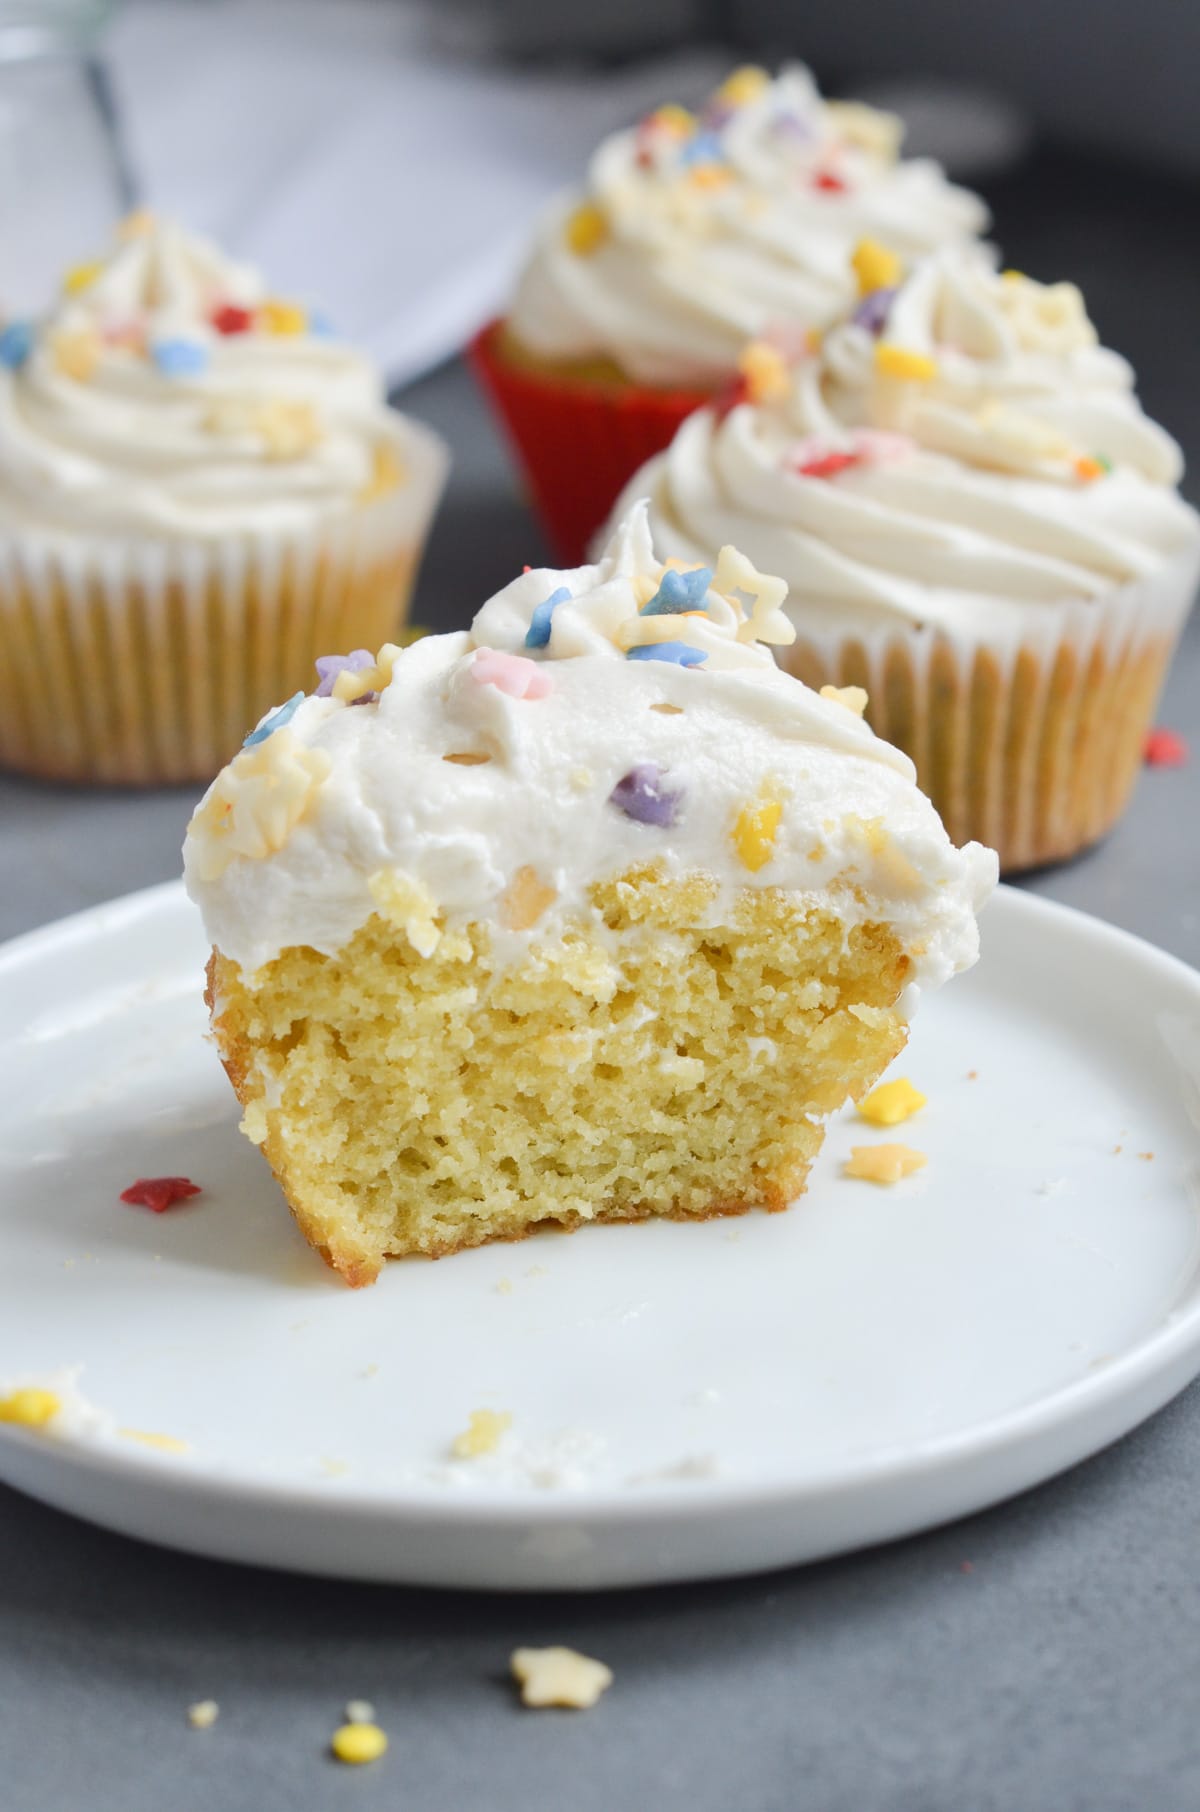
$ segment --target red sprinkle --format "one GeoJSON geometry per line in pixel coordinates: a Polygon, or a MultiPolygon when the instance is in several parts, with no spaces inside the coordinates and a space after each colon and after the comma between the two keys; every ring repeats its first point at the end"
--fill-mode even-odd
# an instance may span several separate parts
{"type": "Polygon", "coordinates": [[[120,1200],[128,1204],[145,1206],[157,1214],[164,1213],[177,1202],[188,1199],[200,1193],[200,1187],[185,1177],[168,1176],[158,1178],[138,1179],[121,1193],[120,1200]]]}
{"type": "Polygon", "coordinates": [[[827,455],[810,461],[795,468],[800,475],[818,478],[830,478],[842,471],[859,463],[858,456],[847,452],[832,452],[827,455]]]}
{"type": "Polygon", "coordinates": [[[1187,743],[1181,735],[1168,729],[1160,727],[1152,730],[1145,739],[1143,754],[1145,764],[1154,767],[1181,767],[1186,764],[1190,751],[1187,743]]]}
{"type": "Polygon", "coordinates": [[[223,304],[214,310],[211,317],[212,324],[219,333],[226,336],[241,334],[249,331],[253,323],[253,314],[251,310],[232,304],[223,304]]]}
{"type": "Polygon", "coordinates": [[[821,170],[816,173],[813,178],[813,186],[819,190],[839,193],[847,191],[848,185],[844,179],[833,171],[821,170]]]}

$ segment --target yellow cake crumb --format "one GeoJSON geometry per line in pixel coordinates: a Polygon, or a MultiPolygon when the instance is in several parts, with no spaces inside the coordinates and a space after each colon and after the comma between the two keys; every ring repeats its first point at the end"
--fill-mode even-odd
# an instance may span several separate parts
{"type": "Polygon", "coordinates": [[[926,1105],[926,1097],[906,1078],[898,1078],[878,1086],[858,1104],[858,1112],[865,1119],[879,1126],[892,1126],[902,1123],[926,1105]]]}
{"type": "Polygon", "coordinates": [[[852,1148],[850,1157],[845,1163],[844,1174],[848,1177],[871,1181],[878,1184],[891,1185],[925,1167],[928,1161],[927,1155],[900,1143],[887,1143],[871,1146],[857,1146],[852,1148]]]}
{"type": "Polygon", "coordinates": [[[861,687],[855,686],[839,687],[827,684],[820,688],[820,696],[842,706],[857,716],[862,717],[869,701],[868,693],[861,687]]]}
{"type": "Polygon", "coordinates": [[[198,1730],[210,1729],[216,1722],[219,1716],[219,1704],[216,1700],[208,1699],[193,1703],[188,1707],[187,1716],[188,1722],[191,1727],[198,1730]]]}
{"type": "Polygon", "coordinates": [[[436,917],[437,904],[423,883],[398,869],[391,868],[376,871],[368,880],[368,889],[380,913],[403,931],[412,947],[423,957],[431,957],[437,949],[441,933],[436,917]]]}
{"type": "Polygon", "coordinates": [[[514,1651],[510,1660],[511,1671],[520,1688],[523,1705],[533,1708],[558,1707],[574,1709],[590,1709],[613,1682],[612,1670],[605,1664],[562,1645],[542,1649],[520,1648],[514,1651]]]}
{"type": "Polygon", "coordinates": [[[359,1765],[371,1763],[381,1758],[388,1748],[388,1738],[381,1728],[373,1723],[349,1722],[338,1728],[331,1739],[331,1751],[336,1759],[344,1764],[359,1765]]]}
{"type": "Polygon", "coordinates": [[[470,1412],[467,1428],[453,1439],[451,1450],[455,1458],[463,1459],[478,1458],[496,1451],[503,1436],[511,1426],[513,1419],[510,1413],[482,1409],[470,1412]]]}
{"type": "Polygon", "coordinates": [[[43,1387],[27,1386],[15,1390],[0,1400],[0,1423],[7,1423],[34,1429],[45,1428],[62,1410],[62,1400],[56,1393],[43,1387]]]}

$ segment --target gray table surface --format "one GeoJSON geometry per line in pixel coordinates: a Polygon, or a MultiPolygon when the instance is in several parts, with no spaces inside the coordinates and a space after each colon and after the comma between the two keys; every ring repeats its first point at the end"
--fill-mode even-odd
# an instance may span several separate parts
{"type": "MultiPolygon", "coordinates": [[[[0,1488],[0,1809],[5,1812],[280,1812],[406,1807],[428,1812],[506,1812],[542,1805],[601,1812],[620,1806],[758,1812],[1009,1812],[1172,1812],[1200,1805],[1198,1511],[1200,1386],[1131,1437],[1058,1481],[972,1520],[870,1553],[761,1579],[586,1598],[491,1598],[317,1582],[190,1559],[108,1535],[0,1488]],[[581,1716],[521,1712],[504,1679],[511,1646],[563,1641],[604,1657],[618,1681],[597,1711],[581,1716]],[[347,1696],[370,1697],[393,1740],[389,1758],[368,1772],[338,1769],[323,1746],[347,1696]],[[222,1702],[221,1722],[203,1735],[186,1728],[184,1706],[209,1695],[222,1702]]],[[[1083,279],[1107,334],[1138,362],[1148,402],[1200,456],[1200,371],[1180,351],[1194,340],[1200,285],[1182,242],[1182,193],[1060,164],[1034,171],[994,198],[1011,261],[1049,275],[1064,266],[1083,279]]],[[[191,793],[87,793],[0,779],[0,937],[175,873],[191,793]]],[[[449,627],[542,548],[466,375],[455,365],[415,386],[403,401],[451,439],[457,468],[422,577],[417,617],[449,627]]],[[[1126,927],[1200,966],[1199,759],[1181,771],[1147,771],[1128,816],[1103,849],[1025,884],[1126,927]]],[[[1200,740],[1200,621],[1179,655],[1159,719],[1200,740]]]]}

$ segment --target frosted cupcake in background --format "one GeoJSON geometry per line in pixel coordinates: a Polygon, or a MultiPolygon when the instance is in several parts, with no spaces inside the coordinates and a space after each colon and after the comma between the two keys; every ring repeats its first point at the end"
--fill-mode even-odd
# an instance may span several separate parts
{"type": "Polygon", "coordinates": [[[59,301],[39,323],[10,323],[0,336],[0,765],[55,779],[137,784],[207,778],[240,743],[245,723],[306,682],[317,654],[329,646],[375,645],[397,632],[446,469],[446,453],[435,435],[385,406],[380,373],[306,308],[271,296],[257,274],[174,225],[139,214],[126,223],[111,257],[68,272],[59,301]]]}
{"type": "Polygon", "coordinates": [[[694,413],[666,451],[632,479],[626,497],[648,495],[660,554],[708,562],[728,540],[787,581],[796,640],[779,658],[807,683],[863,686],[874,730],[907,752],[953,837],[990,843],[1009,871],[1068,857],[1108,832],[1127,802],[1165,673],[1194,594],[1200,558],[1200,517],[1176,493],[1183,466],[1178,445],[1139,408],[1128,363],[1100,345],[1077,288],[992,271],[981,254],[943,253],[921,264],[901,286],[870,293],[816,355],[790,362],[779,348],[760,342],[745,355],[750,376],[735,407],[694,413]]]}
{"type": "Polygon", "coordinates": [[[473,348],[476,367],[517,449],[547,531],[563,558],[577,558],[624,481],[642,460],[666,445],[680,420],[736,375],[742,346],[775,322],[818,331],[845,313],[860,287],[854,252],[865,239],[888,257],[908,258],[945,244],[970,240],[986,228],[988,215],[978,198],[949,184],[931,159],[898,161],[903,128],[897,118],[858,104],[823,101],[806,69],[792,65],[773,80],[760,68],[739,69],[717,90],[699,116],[669,105],[601,144],[592,161],[585,191],[558,200],[543,219],[506,319],[486,327],[473,348]]]}

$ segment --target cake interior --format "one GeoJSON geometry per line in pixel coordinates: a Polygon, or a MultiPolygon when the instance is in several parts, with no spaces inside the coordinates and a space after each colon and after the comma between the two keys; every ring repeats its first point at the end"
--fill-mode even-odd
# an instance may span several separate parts
{"type": "Polygon", "coordinates": [[[802,1190],[824,1134],[819,1119],[868,1089],[905,1043],[906,1025],[895,1008],[910,962],[888,926],[846,921],[776,888],[745,889],[722,926],[709,925],[716,885],[703,875],[671,880],[644,869],[592,888],[593,911],[530,949],[517,965],[501,961],[486,923],[441,933],[430,954],[421,955],[393,914],[375,913],[335,957],[292,947],[249,977],[217,952],[209,968],[217,1048],[246,1111],[243,1129],[262,1147],[308,1240],[354,1286],[371,1282],[388,1255],[443,1255],[490,1240],[519,1238],[544,1225],[663,1216],[699,1218],[786,1207],[802,1190]]]}

